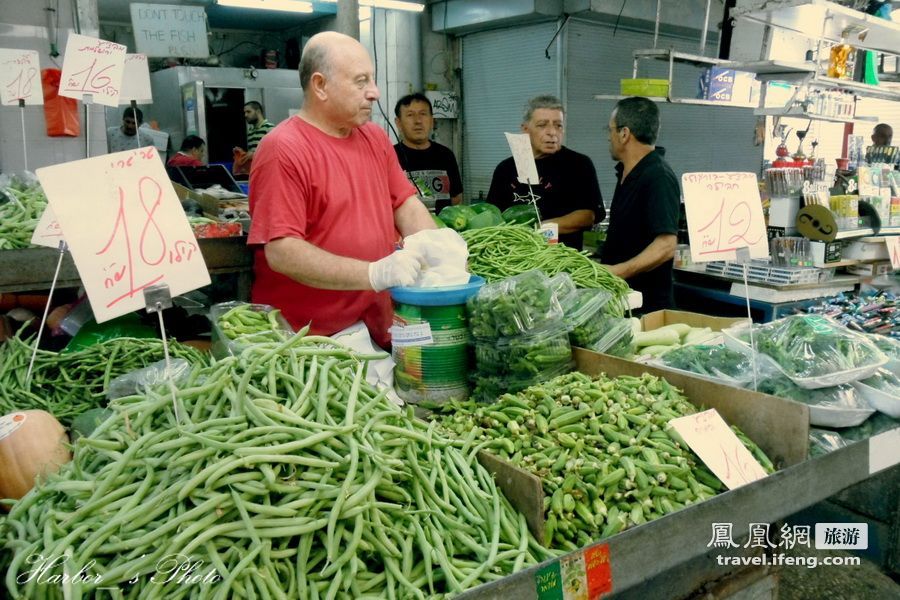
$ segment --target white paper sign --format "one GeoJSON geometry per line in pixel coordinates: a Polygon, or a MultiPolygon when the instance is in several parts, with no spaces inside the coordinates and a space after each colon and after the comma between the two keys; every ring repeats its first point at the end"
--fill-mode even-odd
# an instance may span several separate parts
{"type": "Polygon", "coordinates": [[[691,256],[694,263],[713,261],[734,260],[736,248],[749,247],[751,258],[764,258],[769,256],[769,246],[756,175],[748,172],[723,172],[719,173],[685,173],[682,177],[682,185],[690,242],[691,256]]]}
{"type": "Polygon", "coordinates": [[[121,89],[126,51],[127,46],[95,38],[69,33],[60,83],[60,95],[83,101],[85,95],[91,95],[93,103],[117,107],[121,89]]]}
{"type": "Polygon", "coordinates": [[[62,229],[51,207],[48,205],[44,211],[36,227],[31,240],[31,244],[58,249],[60,241],[64,241],[62,233],[62,229]]]}
{"type": "Polygon", "coordinates": [[[127,54],[125,58],[121,93],[119,97],[119,104],[128,104],[132,100],[141,103],[152,103],[152,96],[147,56],[143,54],[127,54]]]}
{"type": "Polygon", "coordinates": [[[43,94],[40,70],[39,56],[36,51],[11,49],[0,49],[0,101],[4,105],[18,105],[20,99],[24,100],[26,105],[43,105],[43,94]]]}
{"type": "Polygon", "coordinates": [[[209,48],[205,7],[199,6],[131,3],[130,7],[132,24],[137,51],[151,57],[172,57],[205,58],[209,56],[209,48]]]}
{"type": "Polygon", "coordinates": [[[728,426],[714,408],[706,411],[672,420],[670,423],[706,465],[730,490],[766,477],[766,472],[728,426]]]}
{"type": "Polygon", "coordinates": [[[522,183],[533,185],[539,184],[539,177],[537,170],[529,135],[525,133],[510,133],[506,132],[505,135],[512,153],[517,170],[518,180],[522,183]]]}
{"type": "Polygon", "coordinates": [[[900,270],[900,236],[886,236],[885,240],[892,268],[895,271],[900,270]]]}
{"type": "Polygon", "coordinates": [[[401,326],[395,324],[390,329],[392,337],[392,345],[399,347],[405,347],[431,345],[433,341],[432,333],[430,323],[425,322],[401,326]]]}
{"type": "Polygon", "coordinates": [[[60,224],[90,301],[97,322],[102,322],[145,307],[142,290],[152,285],[167,284],[173,297],[210,283],[210,278],[198,245],[156,149],[151,146],[37,169],[36,173],[60,224]]]}
{"type": "Polygon", "coordinates": [[[558,223],[542,223],[539,232],[549,244],[554,244],[559,242],[559,232],[558,223]]]}
{"type": "Polygon", "coordinates": [[[898,464],[900,464],[900,428],[896,428],[869,438],[869,473],[870,475],[898,464]]]}

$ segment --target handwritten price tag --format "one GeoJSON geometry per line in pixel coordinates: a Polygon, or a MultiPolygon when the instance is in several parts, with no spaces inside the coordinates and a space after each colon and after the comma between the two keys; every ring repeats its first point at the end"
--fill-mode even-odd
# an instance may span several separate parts
{"type": "Polygon", "coordinates": [[[751,258],[765,258],[769,255],[768,242],[756,176],[752,173],[726,172],[722,173],[684,173],[682,183],[692,259],[695,263],[713,261],[734,260],[738,248],[749,247],[751,258]]]}
{"type": "Polygon", "coordinates": [[[885,241],[890,259],[892,268],[895,271],[900,270],[900,236],[887,236],[885,241]]]}
{"type": "Polygon", "coordinates": [[[20,99],[24,100],[26,105],[43,105],[43,96],[40,72],[39,56],[37,51],[9,49],[0,49],[0,101],[4,105],[17,105],[20,99]]]}
{"type": "Polygon", "coordinates": [[[143,54],[127,54],[125,58],[121,93],[119,97],[119,104],[127,104],[132,100],[141,103],[152,103],[152,96],[147,57],[143,54]]]}
{"type": "Polygon", "coordinates": [[[706,465],[730,490],[766,477],[765,471],[728,426],[714,408],[706,411],[672,420],[670,423],[706,465]]]}
{"type": "Polygon", "coordinates": [[[57,218],[49,204],[44,211],[36,227],[31,240],[32,244],[57,249],[59,246],[59,242],[64,240],[62,229],[57,218]]]}
{"type": "Polygon", "coordinates": [[[526,133],[507,133],[505,135],[509,144],[517,171],[518,179],[521,183],[536,185],[539,183],[539,176],[537,170],[529,135],[526,133]]]}
{"type": "Polygon", "coordinates": [[[209,275],[198,245],[156,150],[153,146],[38,169],[36,173],[61,226],[89,298],[97,322],[102,322],[127,313],[144,308],[143,289],[156,284],[167,284],[173,297],[210,283],[209,275]]]}
{"type": "Polygon", "coordinates": [[[120,95],[123,75],[126,46],[99,39],[71,33],[68,38],[60,85],[60,95],[82,100],[86,94],[92,95],[94,103],[114,107],[118,106],[118,100],[120,95]]]}

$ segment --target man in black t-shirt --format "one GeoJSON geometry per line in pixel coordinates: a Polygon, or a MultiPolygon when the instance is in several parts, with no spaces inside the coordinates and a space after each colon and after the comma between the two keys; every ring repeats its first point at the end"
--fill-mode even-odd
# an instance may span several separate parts
{"type": "Polygon", "coordinates": [[[602,260],[612,272],[626,280],[632,288],[643,293],[642,313],[674,307],[672,272],[674,252],[676,248],[680,201],[680,188],[678,179],[663,158],[662,149],[655,146],[659,127],[659,110],[655,103],[645,98],[633,97],[620,100],[613,111],[608,124],[608,133],[611,157],[619,162],[616,166],[617,182],[610,210],[610,221],[606,240],[603,247],[602,260]]]}
{"type": "Polygon", "coordinates": [[[400,163],[417,189],[420,197],[429,208],[434,207],[436,213],[447,205],[461,203],[463,190],[457,162],[451,149],[430,140],[434,122],[431,103],[425,95],[418,93],[405,96],[399,100],[395,106],[395,122],[401,134],[402,141],[394,146],[400,163]]]}
{"type": "Polygon", "coordinates": [[[582,232],[605,218],[605,210],[594,166],[589,157],[573,151],[562,145],[565,113],[560,100],[553,96],[544,95],[533,98],[528,102],[521,129],[529,135],[540,184],[529,186],[519,182],[513,157],[507,158],[495,168],[487,200],[503,210],[518,204],[531,202],[531,193],[535,195],[542,223],[554,222],[558,224],[560,243],[582,250],[582,232]]]}

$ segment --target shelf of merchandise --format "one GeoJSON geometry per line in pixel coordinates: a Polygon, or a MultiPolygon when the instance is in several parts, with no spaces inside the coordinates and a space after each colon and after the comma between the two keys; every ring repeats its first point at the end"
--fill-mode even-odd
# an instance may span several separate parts
{"type": "MultiPolygon", "coordinates": [[[[26,248],[13,250],[0,250],[0,293],[30,291],[49,290],[58,259],[58,250],[49,248],[26,248]]],[[[234,273],[238,275],[237,290],[238,299],[249,300],[249,288],[252,276],[253,254],[246,244],[247,236],[224,238],[206,238],[198,240],[200,249],[210,275],[234,273]]],[[[62,262],[57,283],[57,288],[69,288],[78,287],[82,284],[70,253],[66,253],[62,262]]]]}

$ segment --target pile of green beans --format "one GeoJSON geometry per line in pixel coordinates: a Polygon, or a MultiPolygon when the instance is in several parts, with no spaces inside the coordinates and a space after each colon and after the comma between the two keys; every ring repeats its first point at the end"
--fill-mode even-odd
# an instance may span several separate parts
{"type": "Polygon", "coordinates": [[[280,341],[284,339],[287,325],[279,321],[281,313],[280,309],[258,310],[253,306],[262,306],[243,303],[239,303],[217,318],[216,323],[227,339],[233,340],[247,336],[255,342],[268,341],[280,341]]]}
{"type": "Polygon", "coordinates": [[[14,554],[5,580],[11,598],[64,598],[64,586],[27,581],[35,556],[64,559],[46,575],[87,571],[91,578],[71,583],[68,597],[106,597],[100,587],[119,588],[118,598],[196,598],[347,599],[442,598],[504,576],[553,555],[528,533],[525,519],[510,506],[476,458],[474,445],[441,436],[436,423],[418,421],[364,381],[367,359],[327,339],[302,333],[284,342],[259,344],[210,366],[197,369],[173,392],[166,389],[111,401],[112,415],[89,437],[76,441],[73,461],[15,504],[2,528],[2,538],[14,554]],[[194,571],[176,570],[189,562],[194,571]]]}
{"type": "Polygon", "coordinates": [[[3,194],[0,198],[0,250],[26,248],[31,246],[31,239],[42,214],[47,206],[47,200],[39,184],[26,184],[18,181],[13,184],[2,189],[3,194]]]}
{"type": "MultiPolygon", "coordinates": [[[[604,375],[593,378],[575,371],[515,394],[505,394],[494,404],[452,403],[444,406],[443,426],[457,435],[470,437],[475,431],[479,446],[542,478],[545,495],[545,545],[570,551],[713,496],[726,489],[667,423],[671,420],[697,411],[678,390],[662,379],[646,373],[639,377],[621,376],[611,380],[604,375]]],[[[769,473],[774,465],[756,445],[738,431],[739,437],[769,473]]]]}
{"type": "MultiPolygon", "coordinates": [[[[106,404],[106,391],[111,380],[119,376],[148,366],[165,358],[162,340],[150,338],[118,338],[102,342],[74,352],[56,352],[41,350],[37,352],[30,384],[25,380],[33,348],[33,339],[22,340],[15,335],[0,345],[0,414],[21,410],[40,409],[49,412],[66,425],[73,418],[86,411],[106,404]]],[[[169,344],[170,354],[176,358],[182,358],[193,364],[204,364],[206,360],[200,351],[174,341],[169,344]]]]}
{"type": "Polygon", "coordinates": [[[622,316],[627,308],[626,297],[630,290],[626,282],[589,257],[587,252],[582,252],[561,244],[548,244],[542,236],[527,226],[515,225],[500,225],[461,232],[468,245],[469,256],[468,265],[471,272],[485,278],[488,283],[504,279],[532,269],[539,269],[551,276],[561,272],[568,272],[579,288],[603,288],[614,294],[609,306],[615,316],[622,316]]]}

